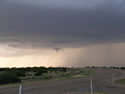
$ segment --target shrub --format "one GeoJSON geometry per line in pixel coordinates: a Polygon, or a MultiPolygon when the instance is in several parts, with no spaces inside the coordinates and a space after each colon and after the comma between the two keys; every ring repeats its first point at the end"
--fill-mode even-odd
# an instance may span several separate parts
{"type": "Polygon", "coordinates": [[[43,74],[41,72],[37,72],[33,75],[36,76],[41,76],[43,74]]]}
{"type": "Polygon", "coordinates": [[[26,76],[25,71],[15,71],[16,75],[19,77],[25,77],[26,76]]]}
{"type": "Polygon", "coordinates": [[[21,81],[19,77],[18,79],[18,76],[13,72],[1,72],[0,75],[0,84],[5,84],[16,83],[20,83],[21,81]]]}

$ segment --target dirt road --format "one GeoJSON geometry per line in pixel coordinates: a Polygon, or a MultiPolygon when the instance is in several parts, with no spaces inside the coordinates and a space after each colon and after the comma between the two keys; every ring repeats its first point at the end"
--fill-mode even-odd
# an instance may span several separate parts
{"type": "MultiPolygon", "coordinates": [[[[90,84],[89,79],[91,78],[80,78],[78,79],[67,80],[59,81],[51,81],[47,82],[35,83],[31,85],[24,85],[23,87],[22,94],[83,94],[90,91],[90,84]]],[[[107,94],[125,94],[125,87],[123,86],[122,86],[115,84],[113,86],[113,82],[112,79],[114,74],[115,79],[120,79],[121,77],[125,77],[125,71],[119,70],[105,69],[101,69],[101,71],[98,69],[96,69],[97,73],[96,76],[93,77],[93,82],[94,92],[107,92],[107,94]]],[[[18,86],[13,87],[13,86],[11,87],[0,87],[0,94],[18,94],[18,86]]]]}

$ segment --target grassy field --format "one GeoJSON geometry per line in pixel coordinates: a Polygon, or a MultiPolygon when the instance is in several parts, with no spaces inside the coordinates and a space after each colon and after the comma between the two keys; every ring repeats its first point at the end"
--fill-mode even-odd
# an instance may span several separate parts
{"type": "Polygon", "coordinates": [[[10,69],[6,68],[7,69],[1,69],[0,74],[0,83],[1,81],[0,85],[16,84],[20,83],[21,82],[22,84],[36,82],[42,81],[46,82],[44,81],[57,80],[64,80],[73,79],[85,77],[90,77],[95,75],[96,73],[94,69],[90,68],[50,68],[38,67],[40,68],[35,67],[33,68],[19,68],[21,69],[14,68],[10,69]],[[17,82],[14,81],[18,80],[17,81],[17,82]]]}
{"type": "Polygon", "coordinates": [[[28,73],[26,77],[21,77],[22,82],[25,82],[23,83],[28,82],[40,81],[45,80],[60,80],[71,79],[85,77],[89,77],[95,75],[95,71],[91,69],[77,68],[70,68],[72,69],[68,69],[66,72],[54,71],[49,71],[48,73],[44,73],[40,76],[34,76],[34,73],[28,73]],[[30,74],[32,75],[29,75],[30,74]]]}

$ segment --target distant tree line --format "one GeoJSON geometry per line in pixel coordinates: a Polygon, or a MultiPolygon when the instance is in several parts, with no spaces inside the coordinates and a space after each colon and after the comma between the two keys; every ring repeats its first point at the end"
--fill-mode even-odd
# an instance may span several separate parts
{"type": "Polygon", "coordinates": [[[125,70],[125,67],[109,67],[105,66],[101,67],[93,66],[88,66],[85,68],[102,68],[115,69],[120,69],[125,70]]]}

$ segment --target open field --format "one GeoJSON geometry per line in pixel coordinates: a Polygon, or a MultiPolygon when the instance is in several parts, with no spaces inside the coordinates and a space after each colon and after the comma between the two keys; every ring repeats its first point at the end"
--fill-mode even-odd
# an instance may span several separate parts
{"type": "Polygon", "coordinates": [[[0,74],[0,85],[4,85],[15,84],[13,83],[17,84],[20,83],[22,84],[34,82],[44,81],[55,80],[59,80],[74,79],[84,77],[90,77],[95,75],[96,74],[95,70],[91,69],[83,68],[48,68],[40,67],[36,67],[34,68],[30,68],[30,70],[27,69],[29,68],[18,68],[20,69],[16,68],[6,69],[1,69],[0,74]]]}
{"type": "Polygon", "coordinates": [[[84,77],[88,77],[94,75],[95,75],[95,71],[90,69],[83,69],[85,68],[78,69],[72,68],[74,69],[69,69],[65,72],[56,71],[56,72],[51,71],[47,73],[44,73],[40,76],[31,76],[21,77],[22,81],[22,83],[24,83],[38,81],[45,80],[43,81],[47,80],[45,81],[52,80],[61,80],[72,79],[84,77]]]}
{"type": "MultiPolygon", "coordinates": [[[[75,79],[59,80],[53,80],[42,82],[27,84],[25,84],[23,85],[22,94],[86,94],[88,91],[88,94],[90,94],[90,77],[84,77],[75,79]]],[[[101,71],[98,69],[93,69],[96,71],[96,75],[93,75],[93,88],[95,93],[93,94],[125,94],[125,86],[121,86],[116,83],[113,84],[112,77],[114,75],[115,75],[115,79],[117,80],[121,78],[125,77],[125,71],[123,70],[107,69],[101,69],[101,71]]],[[[18,85],[13,86],[13,85],[11,86],[1,86],[0,89],[0,94],[18,94],[18,85]]]]}

